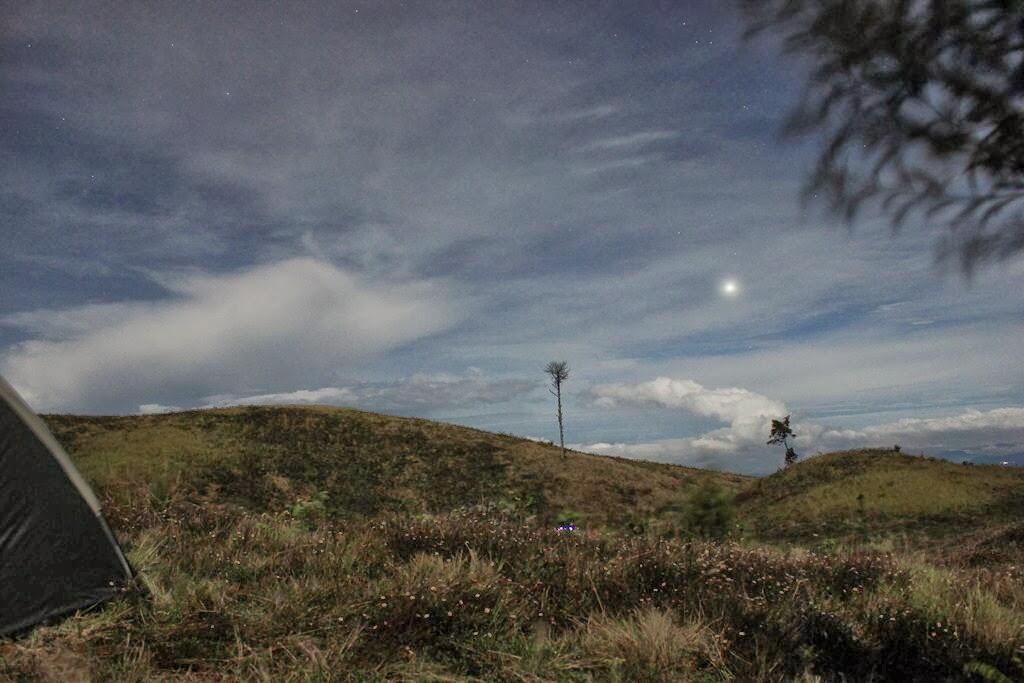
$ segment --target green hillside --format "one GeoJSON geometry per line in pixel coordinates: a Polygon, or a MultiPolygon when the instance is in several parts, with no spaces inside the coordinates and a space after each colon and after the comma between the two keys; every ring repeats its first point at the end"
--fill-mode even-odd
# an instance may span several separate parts
{"type": "Polygon", "coordinates": [[[148,416],[114,417],[48,416],[47,422],[92,484],[116,500],[144,492],[162,498],[179,494],[238,504],[258,511],[282,511],[308,500],[319,499],[330,516],[372,515],[383,512],[434,513],[483,502],[549,520],[568,514],[589,525],[624,525],[676,507],[704,482],[714,481],[727,491],[739,491],[751,478],[676,466],[570,452],[564,458],[556,447],[519,438],[418,419],[387,416],[350,409],[317,407],[248,407],[148,416]]]}
{"type": "Polygon", "coordinates": [[[121,599],[0,644],[0,681],[717,681],[1024,680],[1024,528],[1020,510],[1021,470],[964,466],[872,450],[819,456],[763,479],[576,453],[517,438],[426,421],[332,408],[240,408],[138,417],[49,416],[47,421],[102,497],[106,515],[138,575],[121,599]],[[879,541],[901,534],[909,541],[882,553],[879,541]],[[573,531],[555,526],[567,516],[583,523],[573,531]],[[694,526],[693,519],[724,519],[728,524],[694,526]]]}
{"type": "Polygon", "coordinates": [[[871,449],[833,453],[817,456],[764,478],[753,481],[740,492],[737,501],[742,514],[762,538],[788,538],[805,541],[817,537],[860,535],[900,535],[927,540],[956,537],[1024,519],[1024,468],[987,465],[964,465],[933,458],[911,456],[888,450],[871,449]]]}

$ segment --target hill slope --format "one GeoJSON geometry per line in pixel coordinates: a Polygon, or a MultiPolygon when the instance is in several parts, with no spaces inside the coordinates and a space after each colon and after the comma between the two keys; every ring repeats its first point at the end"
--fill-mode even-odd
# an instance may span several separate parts
{"type": "Polygon", "coordinates": [[[484,501],[549,520],[568,514],[591,525],[619,524],[646,519],[657,511],[675,507],[703,482],[714,481],[727,491],[736,491],[751,479],[739,475],[571,452],[564,459],[557,448],[528,440],[418,419],[386,416],[349,409],[318,407],[247,407],[147,416],[115,417],[49,416],[45,419],[86,476],[102,492],[116,499],[145,492],[160,498],[182,493],[238,503],[255,510],[280,511],[309,500],[319,500],[331,516],[370,515],[381,512],[440,512],[484,501]]]}
{"type": "Polygon", "coordinates": [[[736,497],[738,520],[750,534],[768,540],[811,541],[825,537],[902,533],[928,537],[958,535],[1024,519],[1024,469],[977,465],[970,466],[876,449],[849,451],[816,456],[764,478],[760,478],[569,451],[564,459],[556,447],[520,438],[420,419],[388,416],[350,409],[321,407],[244,407],[147,416],[108,417],[48,416],[46,420],[87,477],[103,494],[117,502],[143,493],[163,500],[180,494],[213,502],[234,502],[256,511],[280,512],[316,500],[331,517],[368,516],[384,512],[437,513],[481,502],[549,521],[565,515],[591,526],[636,526],[675,513],[700,486],[710,482],[736,497]]]}
{"type": "Polygon", "coordinates": [[[933,458],[911,456],[880,448],[822,454],[764,478],[752,481],[736,498],[740,509],[762,538],[788,538],[797,540],[852,534],[909,533],[931,537],[954,535],[1024,519],[1024,468],[987,465],[963,465],[933,458]]]}

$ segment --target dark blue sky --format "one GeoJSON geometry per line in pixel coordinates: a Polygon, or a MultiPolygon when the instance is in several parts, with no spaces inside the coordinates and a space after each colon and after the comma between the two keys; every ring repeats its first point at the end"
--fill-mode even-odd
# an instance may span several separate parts
{"type": "Polygon", "coordinates": [[[1023,263],[1015,261],[979,274],[972,284],[932,266],[933,229],[918,224],[893,237],[884,221],[868,217],[851,233],[825,215],[799,209],[798,188],[813,158],[814,144],[777,141],[779,124],[801,90],[802,65],[779,57],[770,39],[743,45],[739,17],[728,3],[366,3],[63,3],[52,0],[8,7],[0,34],[0,174],[0,370],[42,411],[129,412],[251,401],[317,401],[431,417],[548,439],[557,433],[541,369],[552,358],[569,360],[568,439],[595,450],[759,472],[776,464],[762,433],[769,416],[792,411],[805,451],[888,442],[999,459],[1024,451],[1023,263]]]}

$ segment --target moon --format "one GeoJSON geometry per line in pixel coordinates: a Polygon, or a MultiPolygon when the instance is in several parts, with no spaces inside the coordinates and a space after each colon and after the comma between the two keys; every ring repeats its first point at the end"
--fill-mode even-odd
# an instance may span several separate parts
{"type": "Polygon", "coordinates": [[[740,284],[735,278],[729,278],[722,281],[720,288],[722,295],[732,298],[737,296],[740,292],[740,284]]]}

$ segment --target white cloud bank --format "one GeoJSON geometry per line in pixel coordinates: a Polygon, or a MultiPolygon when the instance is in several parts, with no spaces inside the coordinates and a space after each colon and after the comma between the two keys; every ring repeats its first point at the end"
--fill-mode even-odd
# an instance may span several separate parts
{"type": "Polygon", "coordinates": [[[138,413],[142,415],[156,415],[177,412],[182,410],[182,408],[175,406],[170,406],[159,404],[141,404],[138,409],[138,413]]]}
{"type": "Polygon", "coordinates": [[[18,344],[0,359],[0,370],[38,410],[64,410],[82,406],[120,409],[147,400],[209,395],[229,387],[307,385],[315,378],[336,373],[340,364],[386,350],[449,327],[457,320],[456,307],[436,286],[423,282],[392,285],[365,281],[318,259],[290,259],[226,275],[189,274],[163,283],[173,296],[167,300],[86,306],[60,311],[36,311],[11,317],[1,322],[33,331],[40,337],[18,344]]]}
{"type": "Polygon", "coordinates": [[[610,408],[621,404],[639,406],[652,405],[681,410],[699,416],[716,418],[729,423],[729,427],[715,430],[689,440],[693,448],[706,451],[726,451],[759,439],[767,430],[771,418],[786,415],[788,411],[784,403],[742,388],[727,388],[709,389],[692,380],[661,377],[651,381],[633,384],[623,383],[597,385],[590,390],[596,406],[610,408]]]}
{"type": "MultiPolygon", "coordinates": [[[[766,444],[771,418],[790,414],[784,403],[741,388],[709,389],[691,380],[661,377],[648,382],[597,385],[591,389],[594,404],[608,409],[623,405],[665,407],[728,422],[728,426],[691,438],[666,439],[643,443],[593,443],[573,444],[572,448],[602,454],[706,466],[714,464],[730,469],[758,469],[757,462],[767,463],[759,469],[769,469],[778,463],[769,457],[770,450],[766,444]]],[[[798,450],[806,454],[821,450],[900,445],[909,449],[937,452],[959,450],[996,455],[1024,452],[1024,407],[1004,407],[985,411],[969,410],[950,416],[927,418],[907,418],[857,429],[845,429],[794,420],[798,450]]]]}
{"type": "MultiPolygon", "coordinates": [[[[312,404],[343,405],[354,405],[358,400],[356,393],[348,387],[325,387],[311,390],[306,389],[286,392],[242,396],[220,395],[207,397],[202,408],[210,408],[232,406],[261,405],[312,404]]],[[[145,406],[140,406],[141,413],[145,406]]]]}
{"type": "Polygon", "coordinates": [[[967,450],[983,453],[1000,454],[1024,451],[1024,407],[1005,407],[983,411],[971,409],[951,416],[928,418],[906,418],[888,423],[870,426],[860,429],[838,429],[809,424],[802,427],[806,435],[798,438],[798,444],[807,444],[819,449],[832,449],[862,446],[888,446],[896,443],[922,450],[967,450]]]}
{"type": "Polygon", "coordinates": [[[539,388],[543,382],[539,380],[487,377],[479,368],[469,368],[464,375],[444,374],[418,374],[393,382],[362,383],[343,387],[325,387],[317,389],[246,396],[219,395],[207,397],[202,407],[221,407],[234,405],[303,404],[325,404],[353,406],[374,410],[391,410],[414,411],[418,413],[508,402],[519,398],[539,388]]]}

